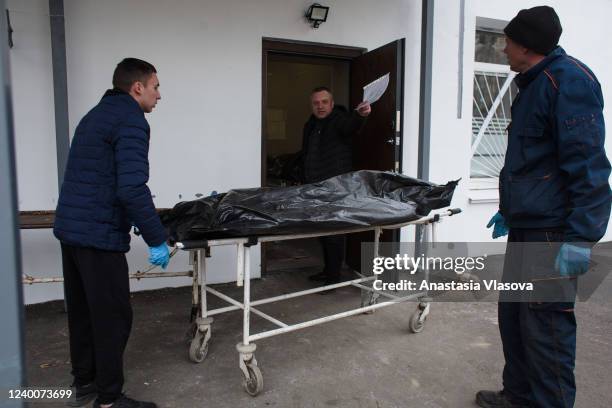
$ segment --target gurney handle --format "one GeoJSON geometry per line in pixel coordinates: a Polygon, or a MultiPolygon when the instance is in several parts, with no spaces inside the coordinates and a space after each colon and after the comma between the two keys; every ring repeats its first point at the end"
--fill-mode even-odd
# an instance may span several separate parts
{"type": "Polygon", "coordinates": [[[185,240],[183,241],[175,243],[177,247],[183,250],[198,249],[207,248],[208,246],[208,241],[206,240],[185,240]]]}
{"type": "MultiPolygon", "coordinates": [[[[447,212],[437,213],[432,215],[428,217],[426,217],[417,222],[418,224],[425,225],[433,224],[437,223],[441,221],[442,217],[449,216],[449,217],[458,214],[462,212],[462,209],[458,208],[453,208],[455,209],[449,209],[445,211],[447,212]]],[[[390,228],[385,228],[388,229],[390,228]]]]}

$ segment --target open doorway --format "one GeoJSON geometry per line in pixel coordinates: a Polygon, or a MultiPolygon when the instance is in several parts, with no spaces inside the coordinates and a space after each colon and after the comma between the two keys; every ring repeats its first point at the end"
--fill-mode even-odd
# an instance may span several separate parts
{"type": "Polygon", "coordinates": [[[334,96],[335,104],[348,107],[349,99],[350,61],[338,59],[276,54],[272,53],[268,56],[267,67],[267,99],[265,116],[266,128],[265,138],[267,171],[265,186],[283,186],[291,183],[296,175],[291,173],[291,165],[295,155],[302,149],[302,131],[305,123],[311,115],[310,100],[310,93],[315,87],[324,86],[330,89],[334,96]]]}
{"type": "MultiPolygon", "coordinates": [[[[348,107],[350,87],[350,62],[352,58],[362,54],[364,50],[356,48],[347,54],[347,48],[339,50],[332,46],[294,44],[281,41],[264,41],[264,101],[262,145],[262,186],[274,187],[292,185],[298,181],[298,165],[299,153],[302,149],[303,127],[311,115],[310,94],[315,87],[324,86],[332,90],[336,104],[348,107]]],[[[317,238],[309,239],[279,241],[266,244],[263,255],[262,272],[271,273],[288,269],[319,268],[323,267],[322,252],[317,238]]]]}
{"type": "MultiPolygon", "coordinates": [[[[362,169],[400,171],[401,123],[403,98],[404,40],[398,40],[369,52],[362,48],[309,43],[272,39],[262,39],[262,186],[274,187],[291,185],[297,182],[298,153],[302,148],[302,133],[304,125],[311,115],[310,96],[312,89],[319,86],[328,87],[332,91],[336,105],[343,105],[349,110],[361,101],[362,87],[386,73],[390,73],[389,89],[377,103],[359,137],[354,143],[354,156],[355,170],[362,169]]],[[[322,252],[318,239],[276,241],[262,246],[262,273],[300,268],[318,268],[323,265],[322,252]]],[[[373,240],[366,234],[350,234],[347,241],[347,261],[351,269],[359,270],[360,242],[373,240]]],[[[383,240],[394,240],[396,234],[388,234],[383,240]]]]}

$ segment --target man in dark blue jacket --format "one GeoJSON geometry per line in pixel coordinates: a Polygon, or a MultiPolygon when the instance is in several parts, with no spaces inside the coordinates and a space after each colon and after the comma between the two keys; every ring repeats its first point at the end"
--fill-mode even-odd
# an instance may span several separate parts
{"type": "Polygon", "coordinates": [[[611,195],[609,184],[610,166],[604,148],[603,98],[600,85],[592,71],[583,63],[569,56],[557,45],[562,30],[558,16],[551,7],[541,6],[521,11],[506,27],[506,53],[512,70],[519,73],[515,80],[520,92],[512,104],[512,122],[508,132],[508,144],[504,167],[500,175],[500,210],[490,221],[488,227],[494,225],[493,238],[509,234],[503,276],[504,281],[531,281],[535,288],[527,299],[509,299],[501,294],[498,311],[499,325],[505,361],[503,376],[503,392],[479,391],[475,399],[480,407],[572,407],[575,399],[574,367],[576,343],[576,327],[574,305],[577,277],[588,270],[591,248],[605,233],[610,215],[611,195]]]}
{"type": "Polygon", "coordinates": [[[95,407],[129,407],[154,408],[156,404],[136,401],[123,395],[123,353],[129,337],[132,323],[132,311],[130,303],[128,267],[125,254],[129,250],[130,230],[133,225],[139,229],[150,250],[150,262],[165,268],[169,260],[166,232],[156,212],[147,182],[149,177],[148,155],[150,132],[144,113],[150,113],[160,98],[158,77],[152,64],[133,58],[127,58],[118,64],[113,75],[113,89],[106,92],[99,103],[83,117],[76,129],[71,145],[67,166],[57,206],[54,233],[61,242],[65,295],[68,315],[70,350],[76,398],[71,406],[83,406],[97,396],[95,407]]]}

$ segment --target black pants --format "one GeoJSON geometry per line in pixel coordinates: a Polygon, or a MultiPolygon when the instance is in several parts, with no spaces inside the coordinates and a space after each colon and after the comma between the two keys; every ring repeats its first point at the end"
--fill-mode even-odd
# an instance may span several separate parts
{"type": "MultiPolygon", "coordinates": [[[[568,408],[573,407],[576,389],[574,375],[574,367],[576,348],[576,322],[573,310],[573,298],[566,295],[568,290],[557,292],[558,286],[553,286],[555,294],[563,294],[558,301],[549,301],[553,292],[544,290],[530,295],[539,297],[520,301],[500,301],[498,308],[499,327],[505,361],[503,376],[504,390],[518,402],[538,408],[568,408]]],[[[547,273],[554,276],[554,260],[558,252],[563,235],[560,231],[510,229],[504,265],[504,281],[532,280],[535,275],[547,273]],[[525,242],[538,244],[516,244],[525,242]]],[[[555,284],[555,279],[548,279],[541,282],[555,284]]]]}
{"type": "Polygon", "coordinates": [[[89,248],[81,248],[62,244],[62,253],[65,297],[67,306],[71,362],[75,385],[80,386],[95,382],[98,390],[98,403],[103,404],[113,403],[121,394],[124,382],[123,367],[123,355],[130,333],[132,322],[132,311],[130,299],[128,266],[124,253],[105,251],[89,248]]]}
{"type": "Polygon", "coordinates": [[[324,273],[328,276],[329,280],[340,280],[340,272],[344,261],[345,243],[345,235],[335,235],[333,236],[324,236],[319,238],[322,246],[324,258],[324,273]]]}

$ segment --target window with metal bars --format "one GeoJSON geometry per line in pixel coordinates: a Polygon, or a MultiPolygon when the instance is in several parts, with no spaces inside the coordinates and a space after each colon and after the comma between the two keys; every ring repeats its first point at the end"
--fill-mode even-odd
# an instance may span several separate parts
{"type": "Polygon", "coordinates": [[[474,186],[482,188],[496,188],[500,170],[503,166],[507,142],[507,128],[510,123],[511,117],[510,109],[513,99],[518,91],[512,80],[515,74],[509,70],[503,50],[505,41],[502,33],[485,30],[476,30],[476,46],[473,99],[470,177],[474,186]]]}

